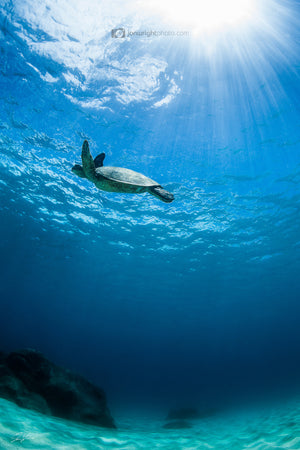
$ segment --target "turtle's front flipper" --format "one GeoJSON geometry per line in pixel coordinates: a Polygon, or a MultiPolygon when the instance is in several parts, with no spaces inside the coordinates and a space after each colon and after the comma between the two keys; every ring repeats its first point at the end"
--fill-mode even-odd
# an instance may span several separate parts
{"type": "Polygon", "coordinates": [[[167,191],[160,186],[156,186],[158,187],[152,187],[149,189],[149,193],[150,193],[161,200],[167,203],[171,203],[174,199],[174,195],[171,193],[167,191]]]}
{"type": "Polygon", "coordinates": [[[85,140],[82,147],[82,151],[81,155],[83,168],[85,175],[90,181],[94,181],[95,177],[95,164],[89,149],[89,145],[87,140],[85,140]]]}
{"type": "Polygon", "coordinates": [[[94,160],[95,168],[101,167],[103,166],[103,162],[105,158],[105,153],[102,153],[97,156],[96,156],[94,160]]]}

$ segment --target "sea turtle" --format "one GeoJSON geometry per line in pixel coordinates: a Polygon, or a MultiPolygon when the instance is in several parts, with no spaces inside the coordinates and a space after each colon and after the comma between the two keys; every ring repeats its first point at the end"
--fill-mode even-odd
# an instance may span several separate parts
{"type": "Polygon", "coordinates": [[[82,162],[82,166],[76,164],[72,167],[72,171],[81,178],[85,178],[94,183],[97,188],[105,191],[123,193],[141,193],[148,192],[163,201],[169,203],[174,200],[173,194],[163,189],[161,185],[149,178],[139,173],[126,168],[114,167],[103,167],[103,162],[105,157],[105,153],[100,153],[94,160],[92,157],[87,139],[83,143],[81,156],[82,162]]]}

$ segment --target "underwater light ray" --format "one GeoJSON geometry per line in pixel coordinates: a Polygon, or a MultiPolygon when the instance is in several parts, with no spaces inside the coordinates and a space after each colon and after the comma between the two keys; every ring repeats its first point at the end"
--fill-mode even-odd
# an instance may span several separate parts
{"type": "Polygon", "coordinates": [[[143,0],[139,3],[143,8],[161,16],[170,22],[184,26],[194,33],[205,30],[206,31],[215,30],[227,25],[233,25],[247,19],[252,17],[256,9],[255,0],[228,0],[225,2],[221,0],[212,0],[208,2],[204,0],[187,0],[183,2],[179,0],[167,0],[163,2],[157,0],[153,0],[150,5],[143,0]]]}

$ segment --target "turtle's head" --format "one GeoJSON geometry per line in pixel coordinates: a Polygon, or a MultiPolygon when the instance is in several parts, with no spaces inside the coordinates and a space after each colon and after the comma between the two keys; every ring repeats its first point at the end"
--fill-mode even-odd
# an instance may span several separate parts
{"type": "Polygon", "coordinates": [[[83,168],[83,167],[78,164],[75,164],[72,168],[72,172],[76,174],[78,176],[82,178],[86,178],[83,168]]]}

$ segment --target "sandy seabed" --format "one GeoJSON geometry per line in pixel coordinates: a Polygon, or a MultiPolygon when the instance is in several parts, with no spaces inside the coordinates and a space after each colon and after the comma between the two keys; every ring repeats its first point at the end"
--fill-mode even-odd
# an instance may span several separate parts
{"type": "Polygon", "coordinates": [[[29,410],[25,410],[6,400],[0,398],[0,449],[7,449],[68,449],[77,450],[108,449],[122,449],[126,450],[147,449],[189,450],[204,449],[228,449],[232,450],[249,449],[261,450],[268,449],[300,449],[300,401],[286,402],[280,407],[234,411],[219,414],[210,418],[193,421],[191,429],[181,430],[170,430],[162,428],[164,421],[164,416],[153,418],[139,415],[126,417],[123,409],[121,415],[114,413],[118,430],[111,430],[78,424],[42,415],[29,410]]]}

